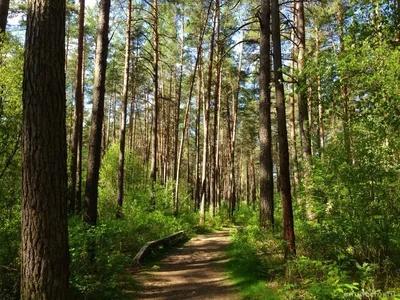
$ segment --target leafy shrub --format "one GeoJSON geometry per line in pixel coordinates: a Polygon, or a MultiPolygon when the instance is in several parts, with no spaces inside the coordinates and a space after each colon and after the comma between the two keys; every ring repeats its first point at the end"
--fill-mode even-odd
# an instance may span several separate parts
{"type": "Polygon", "coordinates": [[[101,174],[99,188],[99,221],[97,227],[86,227],[79,217],[71,217],[69,221],[71,268],[71,276],[70,281],[73,292],[77,298],[118,299],[123,298],[124,283],[129,282],[129,277],[123,273],[131,264],[134,256],[146,242],[164,237],[180,230],[184,230],[189,236],[193,231],[194,227],[197,223],[197,216],[187,203],[189,199],[187,192],[183,186],[180,193],[181,197],[181,212],[177,218],[173,214],[173,195],[174,183],[170,182],[164,186],[157,183],[155,187],[156,195],[156,210],[150,206],[150,186],[146,182],[146,176],[145,167],[136,156],[131,155],[127,158],[125,170],[127,174],[132,170],[131,174],[125,177],[125,188],[126,192],[122,210],[122,218],[116,220],[116,203],[118,156],[118,146],[113,146],[107,152],[102,161],[101,174]],[[94,263],[90,259],[89,246],[94,246],[95,258],[94,263]]]}

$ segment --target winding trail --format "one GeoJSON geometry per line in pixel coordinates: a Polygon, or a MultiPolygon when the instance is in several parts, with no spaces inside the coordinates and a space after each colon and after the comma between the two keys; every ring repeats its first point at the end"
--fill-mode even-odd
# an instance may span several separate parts
{"type": "Polygon", "coordinates": [[[135,277],[143,286],[143,290],[137,295],[137,299],[150,299],[154,300],[169,299],[197,299],[236,300],[240,299],[238,292],[228,278],[223,264],[228,260],[225,255],[225,251],[229,243],[229,231],[228,229],[208,234],[198,235],[193,238],[183,246],[175,250],[164,259],[158,267],[149,270],[143,269],[138,272],[135,277]]]}

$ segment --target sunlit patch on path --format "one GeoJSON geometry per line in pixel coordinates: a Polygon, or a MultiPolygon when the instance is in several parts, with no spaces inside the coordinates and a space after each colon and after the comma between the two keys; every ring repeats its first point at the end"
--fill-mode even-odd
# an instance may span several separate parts
{"type": "Polygon", "coordinates": [[[225,230],[209,234],[196,236],[182,247],[177,249],[160,263],[159,268],[147,269],[143,269],[136,273],[135,277],[143,284],[143,289],[137,297],[137,299],[209,299],[234,300],[239,299],[238,292],[228,278],[224,268],[224,264],[228,260],[225,256],[225,250],[229,243],[229,231],[225,230]]]}

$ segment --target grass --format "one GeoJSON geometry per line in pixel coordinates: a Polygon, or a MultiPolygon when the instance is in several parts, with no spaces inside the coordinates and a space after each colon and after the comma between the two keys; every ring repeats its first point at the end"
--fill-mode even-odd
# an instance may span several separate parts
{"type": "Polygon", "coordinates": [[[209,234],[215,232],[215,229],[210,227],[206,225],[199,225],[195,227],[195,233],[198,234],[209,234]]]}
{"type": "Polygon", "coordinates": [[[229,276],[235,286],[240,292],[241,298],[248,300],[264,299],[267,300],[275,300],[282,299],[277,292],[277,286],[274,281],[268,282],[267,277],[267,266],[260,260],[256,256],[250,257],[249,256],[241,258],[238,254],[238,250],[235,243],[232,243],[229,247],[227,253],[229,260],[225,265],[225,267],[229,274],[229,276]]]}

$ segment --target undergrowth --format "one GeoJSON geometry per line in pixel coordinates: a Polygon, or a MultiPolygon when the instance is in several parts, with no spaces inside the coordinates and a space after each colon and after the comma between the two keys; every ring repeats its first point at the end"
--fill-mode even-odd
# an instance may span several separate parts
{"type": "Polygon", "coordinates": [[[98,226],[87,229],[79,217],[71,218],[69,224],[70,236],[71,276],[70,282],[73,293],[81,298],[92,299],[122,299],[124,290],[135,285],[130,275],[125,272],[132,264],[134,256],[146,242],[164,237],[178,231],[183,230],[190,236],[193,232],[197,219],[194,213],[184,213],[177,218],[169,211],[149,210],[147,205],[141,205],[139,201],[129,197],[123,206],[123,217],[119,219],[112,217],[100,219],[98,226]],[[91,264],[88,253],[87,246],[90,241],[95,241],[95,261],[91,264]]]}
{"type": "MultiPolygon", "coordinates": [[[[388,283],[386,278],[387,285],[382,284],[382,277],[388,275],[382,273],[383,266],[373,262],[363,261],[344,253],[338,253],[336,257],[328,259],[317,253],[311,254],[307,252],[306,245],[299,243],[296,258],[284,260],[284,243],[281,237],[281,228],[276,227],[274,233],[264,229],[260,229],[258,223],[259,212],[244,207],[235,213],[235,218],[242,226],[232,235],[232,243],[228,251],[228,255],[230,259],[226,266],[234,283],[239,289],[244,299],[353,299],[400,299],[400,295],[395,282],[388,283]]],[[[281,224],[281,220],[277,217],[276,224],[281,224]]]]}
{"type": "Polygon", "coordinates": [[[99,222],[96,227],[88,228],[82,222],[80,217],[73,217],[69,219],[70,251],[71,260],[70,267],[71,272],[70,281],[71,290],[76,297],[87,299],[123,299],[125,290],[137,289],[132,277],[125,271],[132,266],[133,258],[144,244],[182,230],[189,236],[193,234],[199,218],[193,211],[186,187],[182,185],[180,192],[180,212],[178,218],[173,215],[173,195],[174,183],[156,184],[155,189],[156,207],[151,206],[150,189],[146,175],[146,167],[137,155],[128,154],[126,158],[126,173],[125,182],[126,192],[123,205],[122,218],[116,219],[117,180],[116,179],[118,171],[118,146],[112,146],[103,157],[99,187],[99,201],[98,206],[99,222]],[[95,262],[91,262],[88,253],[88,245],[91,241],[95,246],[95,262]]]}

